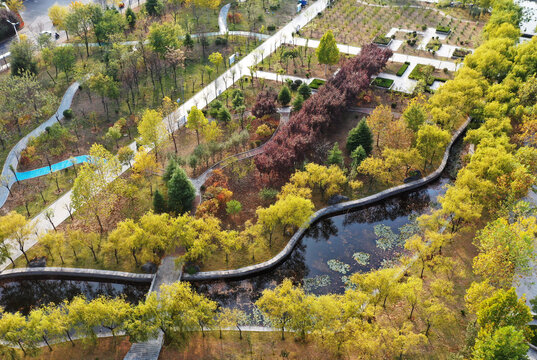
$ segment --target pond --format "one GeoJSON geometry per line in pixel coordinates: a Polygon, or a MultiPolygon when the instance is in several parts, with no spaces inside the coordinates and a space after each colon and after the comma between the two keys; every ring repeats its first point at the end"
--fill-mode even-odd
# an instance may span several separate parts
{"type": "Polygon", "coordinates": [[[83,295],[88,299],[92,299],[102,295],[113,297],[124,296],[126,300],[132,303],[136,303],[144,297],[149,289],[149,284],[138,284],[134,285],[119,283],[96,282],[72,280],[25,280],[0,282],[0,307],[3,307],[5,311],[12,312],[19,311],[26,315],[32,308],[51,303],[57,304],[65,300],[69,300],[78,295],[83,295]]]}
{"type": "Polygon", "coordinates": [[[274,287],[286,278],[292,279],[295,284],[302,284],[307,292],[315,294],[343,293],[348,276],[356,272],[364,272],[381,267],[385,262],[387,266],[397,258],[403,249],[404,237],[401,235],[411,233],[418,216],[429,212],[438,205],[437,198],[445,193],[447,184],[454,178],[460,166],[459,155],[463,142],[459,140],[454,145],[451,158],[442,177],[438,180],[419,190],[390,198],[380,203],[322,219],[312,224],[310,228],[287,259],[275,268],[262,274],[239,280],[230,280],[199,282],[192,282],[193,287],[199,292],[218,302],[221,306],[250,310],[261,294],[263,290],[274,287]],[[396,238],[395,246],[387,247],[385,242],[379,241],[379,234],[383,238],[396,238]]]}
{"type": "Polygon", "coordinates": [[[395,258],[402,249],[402,246],[395,246],[390,249],[382,248],[377,245],[377,236],[374,230],[380,231],[379,225],[389,227],[396,235],[404,225],[413,223],[416,217],[429,211],[439,195],[444,193],[448,178],[442,178],[424,189],[388,199],[382,203],[366,207],[350,212],[329,217],[313,223],[287,260],[272,270],[260,275],[241,280],[233,280],[201,282],[196,282],[192,285],[200,292],[224,306],[248,309],[259,296],[264,289],[271,288],[282,282],[283,278],[291,278],[293,282],[302,284],[308,292],[316,294],[344,293],[346,276],[356,272],[364,272],[378,268],[385,262],[395,258]],[[360,265],[353,257],[360,258],[360,265]]]}

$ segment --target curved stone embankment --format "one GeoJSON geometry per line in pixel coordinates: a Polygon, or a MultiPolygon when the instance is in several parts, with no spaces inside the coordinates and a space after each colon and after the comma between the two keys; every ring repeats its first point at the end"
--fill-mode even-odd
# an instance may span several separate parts
{"type": "Polygon", "coordinates": [[[0,281],[33,280],[41,278],[62,279],[69,280],[92,281],[117,282],[126,283],[145,283],[150,284],[155,276],[154,274],[141,274],[116,271],[77,268],[45,267],[43,268],[17,268],[4,271],[0,273],[0,281]]]}
{"type": "Polygon", "coordinates": [[[394,196],[415,190],[424,186],[438,179],[446,167],[451,149],[454,143],[466,129],[471,120],[469,117],[465,122],[453,135],[451,141],[447,147],[440,165],[435,171],[424,178],[405,184],[400,185],[361,199],[345,202],[320,209],[312,215],[305,225],[301,226],[289,241],[283,250],[274,257],[265,262],[233,270],[226,270],[202,272],[195,274],[191,274],[183,273],[182,280],[187,281],[198,281],[232,279],[242,278],[254,275],[268,270],[276,266],[286,259],[292,252],[297,243],[301,239],[311,223],[326,217],[373,204],[394,196]]]}

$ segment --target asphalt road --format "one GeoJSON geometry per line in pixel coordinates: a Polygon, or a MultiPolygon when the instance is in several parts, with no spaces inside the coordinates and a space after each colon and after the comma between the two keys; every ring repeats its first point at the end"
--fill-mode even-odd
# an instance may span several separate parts
{"type": "MultiPolygon", "coordinates": [[[[24,0],[25,10],[20,13],[25,23],[25,27],[20,31],[35,40],[41,31],[55,31],[49,18],[48,17],[48,8],[57,3],[65,6],[70,4],[73,0],[24,0]]],[[[0,55],[9,51],[9,46],[16,38],[15,36],[10,39],[4,41],[0,43],[0,55]]],[[[81,2],[86,3],[92,0],[82,0],[81,2]]]]}

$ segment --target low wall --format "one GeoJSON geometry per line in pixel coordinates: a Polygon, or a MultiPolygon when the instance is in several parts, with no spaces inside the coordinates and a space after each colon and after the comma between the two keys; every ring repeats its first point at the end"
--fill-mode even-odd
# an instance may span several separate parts
{"type": "Polygon", "coordinates": [[[314,213],[309,219],[307,223],[299,228],[282,251],[268,261],[261,263],[233,270],[226,270],[202,272],[195,274],[190,274],[184,273],[182,277],[183,281],[197,281],[216,280],[241,278],[251,276],[263,272],[276,266],[288,257],[311,223],[328,216],[366,206],[379,202],[391,197],[418,189],[436,180],[440,177],[446,166],[449,158],[450,151],[454,143],[466,129],[471,120],[469,117],[465,122],[453,135],[451,141],[446,149],[441,163],[435,171],[424,178],[405,184],[394,187],[364,198],[341,203],[323,208],[314,213]]]}
{"type": "Polygon", "coordinates": [[[91,281],[118,282],[127,283],[146,283],[150,284],[153,280],[154,274],[141,274],[116,271],[101,270],[77,268],[43,267],[45,268],[17,268],[4,271],[0,273],[0,281],[26,280],[30,280],[38,278],[46,278],[72,280],[91,281]]]}

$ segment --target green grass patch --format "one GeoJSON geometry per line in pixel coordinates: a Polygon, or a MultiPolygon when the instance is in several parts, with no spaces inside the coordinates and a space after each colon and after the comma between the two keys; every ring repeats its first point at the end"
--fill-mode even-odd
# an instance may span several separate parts
{"type": "Polygon", "coordinates": [[[436,32],[444,34],[449,34],[451,31],[450,27],[446,26],[437,26],[436,28],[436,32]]]}
{"type": "Polygon", "coordinates": [[[394,81],[395,80],[379,77],[378,77],[373,80],[372,85],[379,87],[388,89],[393,85],[394,81]]]}
{"type": "Polygon", "coordinates": [[[435,69],[432,65],[417,64],[413,70],[409,75],[409,79],[418,81],[423,79],[429,87],[436,81],[446,82],[449,79],[440,77],[434,75],[435,69]]]}
{"type": "Polygon", "coordinates": [[[320,86],[324,85],[326,81],[325,80],[317,79],[318,78],[314,79],[313,80],[309,85],[310,88],[313,89],[317,90],[320,86]]]}
{"type": "Polygon", "coordinates": [[[386,46],[391,42],[391,38],[384,36],[376,36],[373,41],[374,45],[375,44],[386,46]]]}
{"type": "Polygon", "coordinates": [[[408,68],[410,64],[410,62],[405,62],[399,69],[396,74],[397,76],[401,76],[405,73],[408,68]]]}

